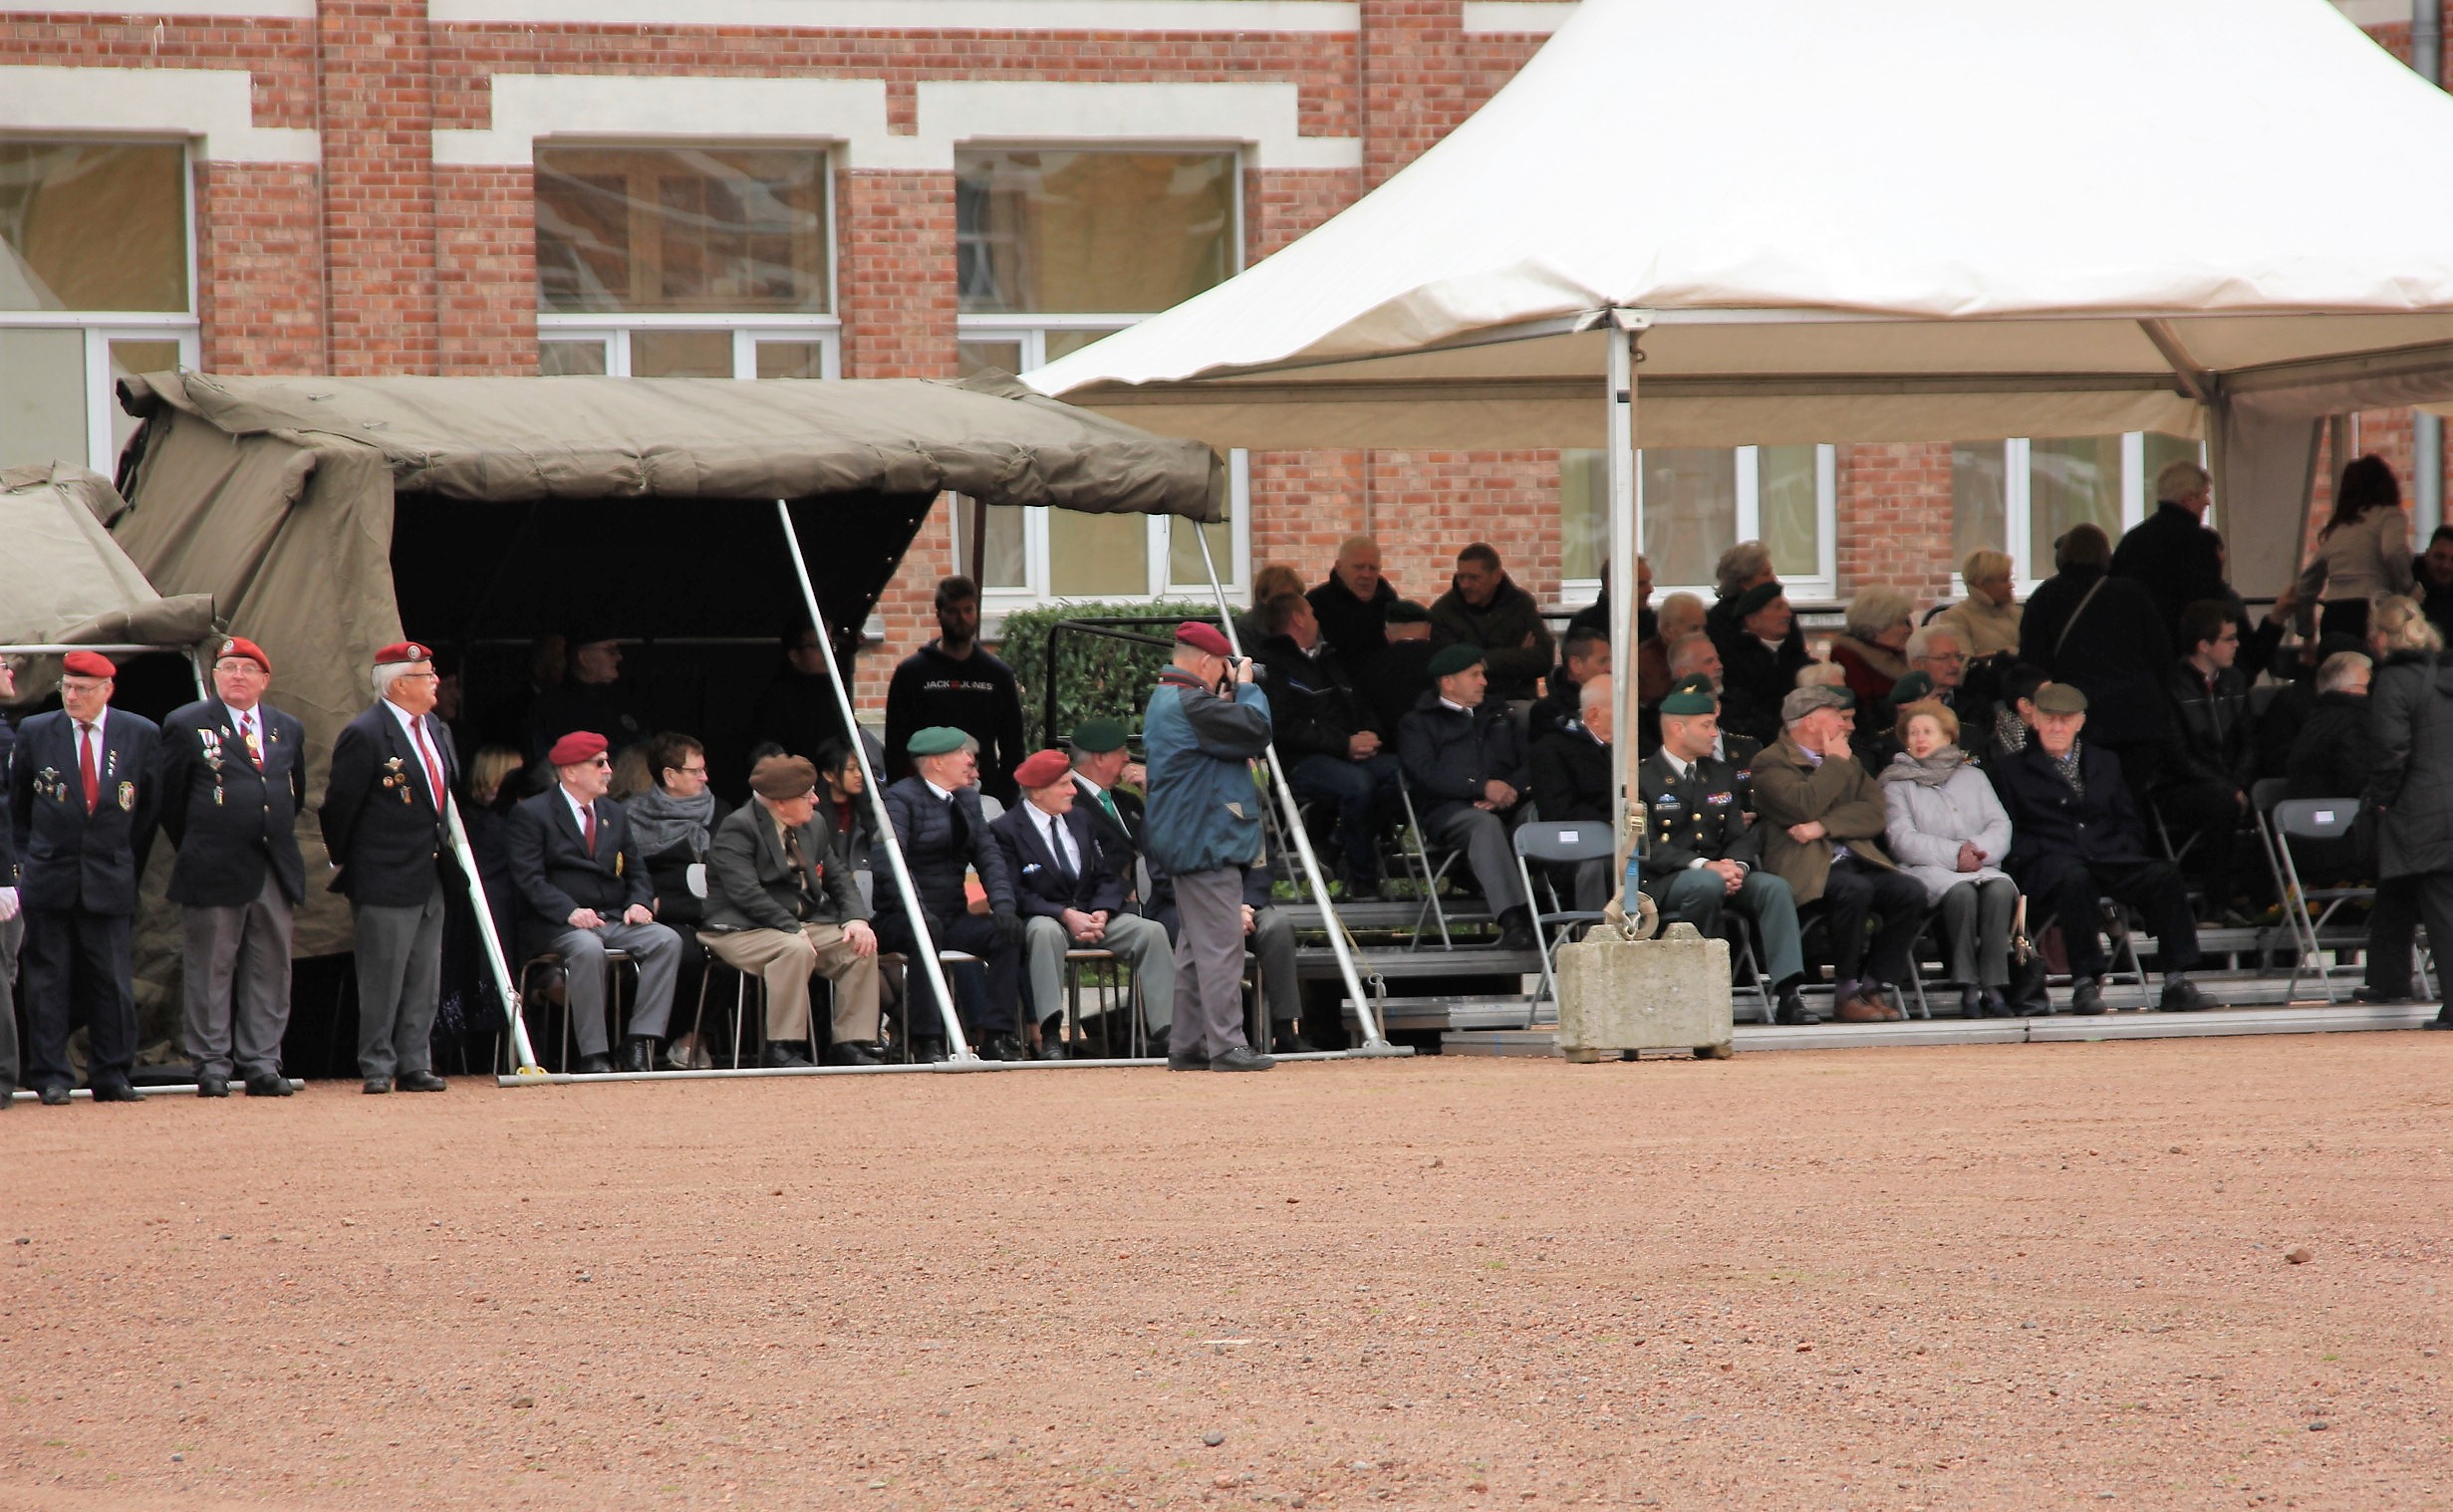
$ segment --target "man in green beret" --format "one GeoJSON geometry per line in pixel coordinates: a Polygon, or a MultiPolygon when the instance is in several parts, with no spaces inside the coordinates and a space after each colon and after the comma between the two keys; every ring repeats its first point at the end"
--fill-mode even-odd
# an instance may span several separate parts
{"type": "MultiPolygon", "coordinates": [[[[1021,947],[1024,931],[1014,886],[979,801],[976,741],[959,728],[933,726],[917,730],[908,741],[914,774],[890,785],[884,800],[937,949],[968,952],[980,961],[954,964],[948,973],[966,1032],[979,1037],[978,1052],[985,1060],[1024,1060],[1018,1033],[1021,947]],[[967,895],[965,872],[975,873],[985,894],[975,906],[967,895]]],[[[917,947],[917,934],[882,856],[874,869],[877,876],[875,929],[881,950],[908,955],[917,947]]],[[[944,1017],[922,970],[909,972],[908,1025],[915,1056],[943,1061],[944,1017]]]]}
{"type": "Polygon", "coordinates": [[[1399,758],[1429,840],[1463,851],[1477,883],[1500,925],[1499,949],[1522,950],[1534,948],[1530,913],[1508,837],[1523,813],[1522,799],[1530,784],[1530,761],[1503,706],[1489,697],[1484,654],[1472,645],[1451,645],[1435,653],[1428,668],[1434,684],[1399,724],[1399,758]]]}

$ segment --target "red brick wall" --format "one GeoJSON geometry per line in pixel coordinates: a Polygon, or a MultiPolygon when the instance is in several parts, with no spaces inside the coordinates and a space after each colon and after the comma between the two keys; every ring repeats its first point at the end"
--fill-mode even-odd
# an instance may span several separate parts
{"type": "Polygon", "coordinates": [[[196,218],[197,312],[201,329],[201,362],[208,371],[261,374],[315,374],[324,371],[319,174],[311,165],[198,163],[193,174],[196,218]]]}
{"type": "Polygon", "coordinates": [[[326,185],[324,221],[330,280],[329,362],[339,377],[436,373],[439,359],[435,198],[431,151],[434,86],[423,5],[416,0],[318,0],[323,62],[321,109],[326,185]]]}
{"type": "Polygon", "coordinates": [[[438,315],[436,371],[447,376],[505,376],[534,374],[537,364],[532,172],[524,167],[438,166],[433,170],[435,243],[434,285],[438,315]]]}
{"type": "Polygon", "coordinates": [[[1921,605],[1948,596],[1950,575],[1955,568],[1951,449],[1947,443],[1847,444],[1837,449],[1837,590],[1843,601],[1861,588],[1878,584],[1905,590],[1921,605]]]}

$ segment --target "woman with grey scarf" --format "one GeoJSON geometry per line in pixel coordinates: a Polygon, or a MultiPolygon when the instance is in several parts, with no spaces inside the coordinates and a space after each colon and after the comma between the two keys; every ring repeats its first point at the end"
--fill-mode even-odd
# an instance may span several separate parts
{"type": "Polygon", "coordinates": [[[2012,1017],[2003,989],[2009,982],[2009,943],[2018,885],[1996,865],[2011,849],[2011,823],[1991,784],[1956,744],[1960,732],[1956,715],[1942,703],[1927,698],[1900,708],[1896,726],[1903,749],[1880,775],[1887,808],[1887,838],[1892,854],[1908,874],[1923,883],[1937,908],[1963,1017],[2012,1017]]]}
{"type": "Polygon", "coordinates": [[[705,1069],[714,1063],[694,1029],[706,967],[706,953],[695,932],[704,912],[703,872],[713,831],[731,811],[708,790],[706,760],[702,744],[687,735],[668,732],[657,735],[648,745],[654,785],[624,802],[624,809],[649,871],[656,895],[658,920],[681,934],[684,947],[674,1000],[692,1014],[693,1028],[675,1036],[665,1051],[667,1069],[705,1069]]]}

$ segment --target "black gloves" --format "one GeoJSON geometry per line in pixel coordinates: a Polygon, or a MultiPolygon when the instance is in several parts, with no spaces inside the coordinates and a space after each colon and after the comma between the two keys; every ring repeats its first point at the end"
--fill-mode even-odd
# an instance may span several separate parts
{"type": "Polygon", "coordinates": [[[991,916],[998,939],[1006,944],[1019,944],[1024,936],[1024,922],[1017,912],[1009,910],[995,910],[991,916]]]}

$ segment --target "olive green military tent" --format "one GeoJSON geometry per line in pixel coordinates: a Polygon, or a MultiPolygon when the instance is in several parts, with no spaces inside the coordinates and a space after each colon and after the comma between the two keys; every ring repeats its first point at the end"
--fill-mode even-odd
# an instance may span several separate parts
{"type": "Polygon", "coordinates": [[[0,470],[0,651],[34,654],[19,685],[20,702],[31,702],[47,692],[58,676],[58,661],[40,654],[51,646],[92,646],[123,650],[190,650],[214,634],[212,598],[204,593],[166,599],[156,592],[110,533],[109,525],[126,507],[108,478],[62,462],[0,470]]]}

